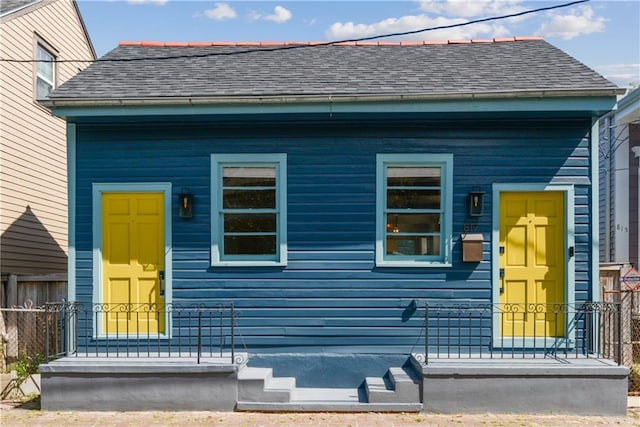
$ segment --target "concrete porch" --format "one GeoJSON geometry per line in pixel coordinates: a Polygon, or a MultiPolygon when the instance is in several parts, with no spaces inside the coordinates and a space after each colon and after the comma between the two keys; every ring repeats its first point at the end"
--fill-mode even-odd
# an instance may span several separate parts
{"type": "MultiPolygon", "coordinates": [[[[297,386],[295,377],[274,376],[271,368],[250,366],[248,355],[241,355],[234,364],[230,358],[202,358],[198,364],[196,358],[124,358],[66,357],[41,366],[42,384],[42,410],[164,410],[332,412],[404,412],[463,413],[485,412],[506,413],[555,413],[589,415],[622,415],[626,414],[628,369],[605,359],[580,357],[559,359],[550,357],[511,359],[430,359],[428,365],[418,362],[419,356],[406,356],[404,366],[390,366],[383,376],[365,376],[357,387],[314,387],[308,383],[303,387],[297,386]]],[[[340,370],[332,373],[340,377],[340,370]]],[[[358,355],[347,355],[352,359],[358,355]]]]}
{"type": "Polygon", "coordinates": [[[427,366],[412,359],[417,370],[421,372],[423,380],[422,393],[424,412],[449,413],[481,413],[479,412],[596,415],[626,415],[629,369],[604,358],[586,358],[524,357],[518,358],[492,358],[432,359],[427,366]]]}

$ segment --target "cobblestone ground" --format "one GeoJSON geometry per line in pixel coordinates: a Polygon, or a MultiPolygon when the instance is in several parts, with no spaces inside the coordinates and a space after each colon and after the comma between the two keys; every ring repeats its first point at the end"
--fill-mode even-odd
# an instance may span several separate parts
{"type": "Polygon", "coordinates": [[[640,408],[630,408],[626,417],[546,415],[465,414],[448,415],[403,413],[398,414],[378,413],[341,414],[337,413],[264,413],[242,412],[89,412],[74,411],[70,412],[49,412],[40,410],[38,399],[26,403],[8,402],[0,402],[0,425],[4,427],[23,426],[183,426],[202,426],[206,425],[239,427],[248,426],[342,426],[360,427],[429,426],[575,426],[640,426],[640,408]]]}

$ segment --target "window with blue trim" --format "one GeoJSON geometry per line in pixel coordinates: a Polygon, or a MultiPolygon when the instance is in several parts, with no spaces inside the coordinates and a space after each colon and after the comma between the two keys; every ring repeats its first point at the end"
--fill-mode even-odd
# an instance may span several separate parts
{"type": "Polygon", "coordinates": [[[376,264],[384,266],[449,266],[451,262],[452,220],[452,178],[453,154],[377,154],[377,221],[376,264]]]}
{"type": "Polygon", "coordinates": [[[286,154],[224,154],[212,156],[212,265],[286,265],[286,154]]]}

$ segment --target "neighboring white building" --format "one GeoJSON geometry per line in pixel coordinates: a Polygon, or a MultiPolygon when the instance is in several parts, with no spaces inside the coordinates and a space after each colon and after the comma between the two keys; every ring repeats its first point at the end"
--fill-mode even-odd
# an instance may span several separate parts
{"type": "MultiPolygon", "coordinates": [[[[51,116],[50,110],[39,103],[52,90],[86,67],[90,63],[64,62],[14,62],[2,61],[0,68],[0,274],[32,274],[65,273],[67,269],[67,187],[66,126],[64,119],[51,116]]],[[[75,1],[69,0],[2,0],[0,4],[0,57],[4,59],[29,60],[46,60],[95,59],[95,53],[75,1]]]]}
{"type": "Polygon", "coordinates": [[[617,108],[600,119],[600,154],[599,158],[600,168],[600,262],[631,263],[636,267],[640,266],[639,186],[640,152],[640,87],[630,92],[617,103],[617,108]]]}

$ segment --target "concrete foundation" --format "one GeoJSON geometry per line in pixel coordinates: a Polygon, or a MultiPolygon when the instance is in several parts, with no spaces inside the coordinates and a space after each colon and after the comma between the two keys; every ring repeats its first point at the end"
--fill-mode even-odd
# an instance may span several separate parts
{"type": "MultiPolygon", "coordinates": [[[[547,358],[525,359],[430,359],[427,365],[411,360],[417,374],[407,367],[389,367],[384,377],[369,377],[357,387],[300,387],[294,378],[273,377],[272,368],[250,368],[243,362],[235,364],[226,359],[197,361],[188,359],[81,358],[71,357],[57,360],[41,366],[42,410],[101,410],[108,411],[167,410],[231,411],[236,410],[293,411],[417,411],[445,413],[477,413],[481,412],[533,414],[626,415],[628,369],[603,359],[559,359],[547,358]]],[[[339,365],[332,373],[333,378],[341,373],[339,365]]],[[[345,358],[325,359],[334,362],[345,358]]]]}
{"type": "Polygon", "coordinates": [[[628,368],[600,359],[557,360],[553,359],[519,360],[492,359],[483,361],[479,360],[432,361],[427,365],[421,365],[423,377],[423,407],[425,412],[449,413],[545,413],[591,415],[625,415],[627,407],[628,368]]]}
{"type": "Polygon", "coordinates": [[[198,365],[195,360],[139,359],[121,359],[109,360],[65,358],[41,366],[41,406],[43,410],[82,410],[115,411],[168,410],[234,411],[237,399],[237,379],[238,365],[213,361],[202,361],[198,365]]]}

